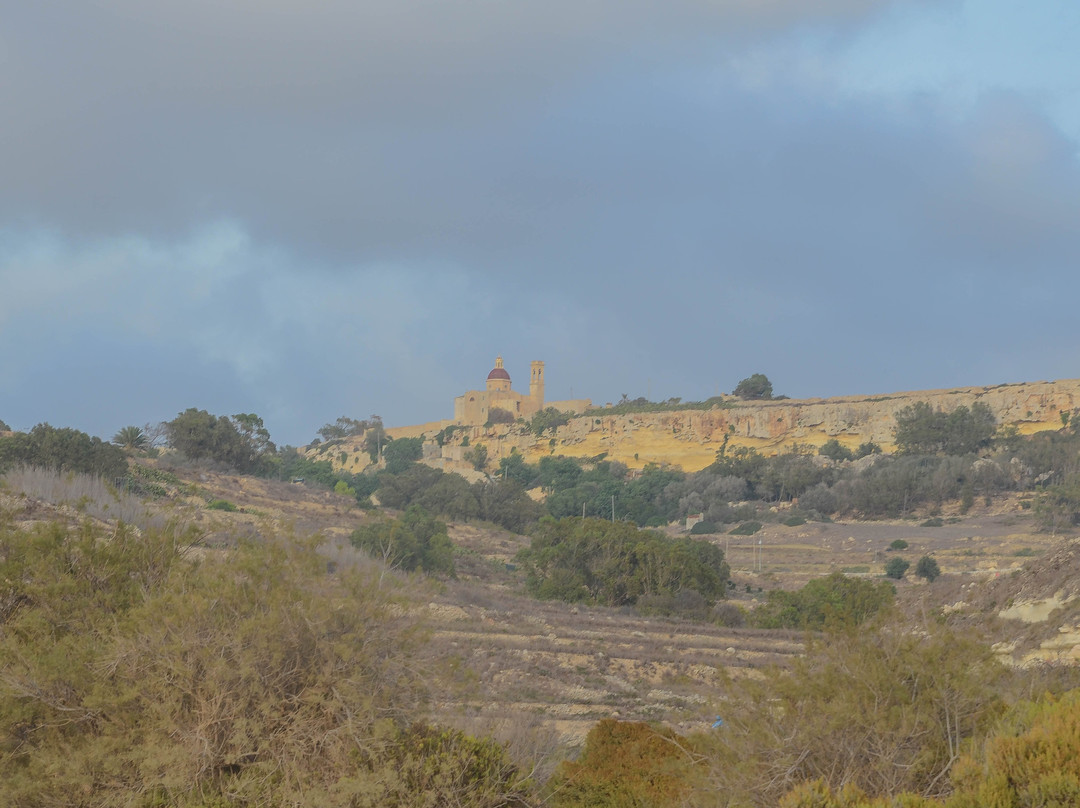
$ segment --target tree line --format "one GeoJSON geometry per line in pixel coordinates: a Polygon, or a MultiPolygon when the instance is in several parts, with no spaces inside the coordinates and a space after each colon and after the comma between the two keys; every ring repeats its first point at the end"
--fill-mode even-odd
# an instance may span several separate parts
{"type": "MultiPolygon", "coordinates": [[[[1053,532],[1080,524],[1080,421],[1063,412],[1061,428],[1023,437],[1012,427],[998,428],[990,408],[979,402],[944,412],[920,401],[897,412],[894,435],[897,451],[887,456],[871,442],[850,450],[834,438],[816,452],[796,445],[778,455],[766,456],[751,448],[721,446],[712,465],[695,474],[651,465],[633,474],[623,464],[600,457],[585,460],[550,455],[531,465],[518,453],[501,459],[489,482],[478,486],[416,470],[423,451],[421,438],[389,439],[378,415],[362,421],[343,417],[319,430],[332,441],[362,434],[364,451],[383,460],[383,471],[350,475],[326,459],[315,459],[290,446],[276,448],[261,418],[251,412],[219,417],[192,407],[161,425],[162,438],[184,458],[244,473],[308,482],[353,493],[362,505],[374,493],[391,507],[404,507],[414,502],[447,518],[484,518],[516,531],[542,516],[612,516],[643,526],[660,526],[699,512],[714,529],[770,518],[769,507],[781,502],[797,505],[788,516],[815,519],[849,516],[862,518],[903,517],[958,501],[962,511],[1005,492],[1030,491],[1032,508],[1041,526],[1053,532]],[[539,486],[546,493],[543,506],[531,506],[511,482],[526,490],[539,486]]],[[[35,465],[119,477],[126,472],[126,454],[145,446],[146,435],[136,426],[120,430],[110,444],[80,432],[41,424],[29,432],[0,437],[0,467],[35,465]]],[[[549,428],[543,418],[537,428],[549,428]]]]}

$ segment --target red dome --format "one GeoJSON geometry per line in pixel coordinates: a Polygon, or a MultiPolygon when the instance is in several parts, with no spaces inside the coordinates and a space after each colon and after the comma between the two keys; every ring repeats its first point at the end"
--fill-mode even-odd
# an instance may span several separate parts
{"type": "Polygon", "coordinates": [[[488,380],[494,380],[496,379],[510,381],[510,376],[506,370],[502,367],[496,367],[490,371],[487,377],[488,380]]]}

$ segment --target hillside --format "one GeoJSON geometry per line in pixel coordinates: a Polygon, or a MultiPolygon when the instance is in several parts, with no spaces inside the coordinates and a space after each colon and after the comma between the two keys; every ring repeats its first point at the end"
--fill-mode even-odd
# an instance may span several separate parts
{"type": "MultiPolygon", "coordinates": [[[[686,471],[697,471],[712,463],[726,437],[728,448],[746,446],[770,455],[797,445],[817,448],[832,438],[851,449],[870,440],[888,451],[892,446],[896,412],[916,402],[928,402],[933,408],[947,411],[979,402],[989,407],[999,426],[1013,425],[1022,436],[1061,427],[1061,414],[1080,409],[1080,379],[1064,380],[820,399],[764,401],[744,401],[731,397],[709,410],[694,409],[626,414],[607,413],[602,409],[569,419],[568,423],[537,437],[522,424],[456,427],[440,447],[435,443],[435,435],[452,423],[445,421],[386,430],[391,437],[425,437],[425,462],[449,470],[471,469],[464,456],[467,448],[481,442],[487,448],[489,467],[497,467],[498,460],[516,450],[531,462],[549,453],[584,458],[603,455],[637,469],[651,463],[679,466],[686,471]]],[[[314,451],[349,471],[359,471],[370,462],[356,442],[347,441],[327,452],[328,447],[316,447],[314,451]]]]}
{"type": "MultiPolygon", "coordinates": [[[[525,595],[524,578],[514,559],[529,539],[482,523],[450,523],[457,567],[457,579],[436,584],[414,580],[412,616],[430,632],[426,648],[441,696],[431,706],[438,718],[466,728],[527,725],[550,732],[564,743],[579,744],[595,721],[609,716],[663,721],[687,732],[710,720],[720,673],[738,678],[786,661],[803,650],[802,633],[726,626],[674,618],[648,617],[629,610],[536,601],[525,595]]],[[[1080,659],[1079,546],[1035,531],[1029,510],[1016,498],[976,506],[966,515],[947,513],[939,526],[911,520],[814,522],[800,525],[768,524],[754,536],[713,536],[731,564],[733,584],[729,600],[743,609],[755,608],[773,588],[796,589],[811,579],[839,571],[858,577],[875,577],[898,538],[908,542],[907,558],[933,554],[945,575],[931,586],[910,577],[897,583],[899,598],[913,609],[945,610],[997,642],[999,652],[1014,662],[1080,659]]],[[[349,497],[290,483],[196,469],[171,468],[143,460],[164,484],[167,496],[149,501],[87,488],[85,479],[42,474],[7,475],[0,508],[17,526],[56,520],[75,525],[88,517],[107,527],[116,517],[137,525],[173,520],[198,531],[197,555],[225,551],[244,537],[260,541],[273,536],[323,536],[322,555],[333,565],[367,563],[347,542],[349,531],[379,516],[362,510],[349,497]],[[105,507],[81,505],[89,496],[104,500],[105,507]],[[217,510],[218,502],[226,502],[236,510],[217,510]]]]}

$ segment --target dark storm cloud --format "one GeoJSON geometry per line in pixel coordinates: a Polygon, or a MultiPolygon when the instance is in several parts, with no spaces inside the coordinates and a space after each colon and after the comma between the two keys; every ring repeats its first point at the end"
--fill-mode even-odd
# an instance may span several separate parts
{"type": "MultiPolygon", "coordinates": [[[[547,101],[586,77],[621,63],[651,65],[684,58],[702,59],[743,40],[810,19],[816,21],[864,16],[878,3],[835,2],[816,4],[812,12],[793,0],[769,2],[575,3],[479,2],[450,4],[428,0],[399,0],[363,3],[226,2],[149,3],[129,2],[20,4],[6,10],[0,62],[0,98],[7,122],[0,135],[0,211],[6,220],[36,220],[83,232],[177,232],[218,215],[240,219],[254,228],[312,246],[323,245],[354,258],[415,239],[400,210],[433,191],[438,201],[450,191],[439,185],[467,178],[478,169],[465,163],[475,139],[514,135],[513,125],[531,126],[547,101]],[[366,239],[365,224],[385,236],[366,239]]],[[[440,226],[466,231],[477,222],[451,220],[440,226]]]]}
{"type": "Polygon", "coordinates": [[[1080,188],[1074,147],[1029,94],[989,91],[959,114],[941,94],[846,95],[828,78],[828,69],[787,55],[809,36],[822,63],[887,2],[491,2],[22,4],[5,12],[0,41],[0,289],[0,339],[25,348],[0,353],[0,418],[24,427],[45,417],[102,434],[196,406],[220,412],[259,411],[279,442],[302,443],[336,416],[380,414],[396,424],[448,417],[452,396],[480,383],[499,351],[518,382],[532,359],[548,360],[549,396],[703,398],[732,389],[741,377],[766,371],[779,391],[798,397],[1075,376],[1068,359],[1080,349],[1069,301],[1076,298],[1080,188]],[[39,374],[58,367],[88,389],[64,410],[39,374]],[[23,337],[47,330],[40,348],[23,337]]]}

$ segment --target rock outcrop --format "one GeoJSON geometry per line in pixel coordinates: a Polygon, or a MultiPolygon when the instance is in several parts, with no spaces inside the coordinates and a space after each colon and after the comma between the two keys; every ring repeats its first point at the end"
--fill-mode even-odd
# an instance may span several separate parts
{"type": "MultiPolygon", "coordinates": [[[[710,464],[726,439],[729,450],[742,445],[767,454],[782,453],[796,444],[816,449],[832,438],[852,449],[869,440],[891,451],[896,412],[907,406],[924,401],[945,412],[980,401],[991,409],[1000,425],[1014,425],[1022,435],[1062,427],[1062,413],[1072,414],[1080,405],[1080,380],[1055,381],[897,393],[877,396],[852,396],[824,399],[764,401],[743,401],[732,398],[708,410],[692,409],[649,413],[615,414],[599,409],[574,418],[555,432],[536,436],[521,424],[460,428],[443,446],[429,452],[429,463],[455,469],[464,463],[463,438],[473,445],[484,443],[491,465],[516,450],[532,461],[551,453],[585,458],[601,455],[639,469],[648,463],[669,464],[694,472],[710,464]]],[[[416,435],[416,428],[389,429],[390,434],[416,435]]]]}

